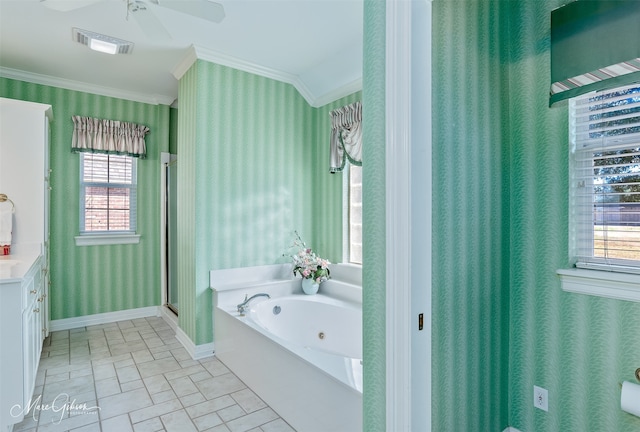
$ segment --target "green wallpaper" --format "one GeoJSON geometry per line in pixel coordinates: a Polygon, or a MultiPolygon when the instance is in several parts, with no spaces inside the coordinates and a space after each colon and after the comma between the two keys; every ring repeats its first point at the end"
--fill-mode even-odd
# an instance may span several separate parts
{"type": "Polygon", "coordinates": [[[50,214],[51,316],[53,320],[156,305],[160,304],[160,256],[159,252],[160,212],[160,152],[168,150],[169,107],[141,103],[8,79],[0,77],[0,96],[49,104],[53,107],[54,120],[51,124],[50,166],[53,170],[51,177],[51,209],[50,214]],[[138,163],[138,230],[142,241],[137,245],[90,246],[75,247],[74,237],[79,231],[79,155],[69,152],[73,128],[71,115],[83,115],[141,123],[151,127],[146,139],[148,157],[138,163]]]}
{"type": "MultiPolygon", "coordinates": [[[[215,64],[198,60],[181,79],[178,122],[179,176],[179,215],[181,256],[179,260],[180,326],[197,345],[212,341],[212,315],[209,270],[270,264],[280,261],[282,252],[291,244],[296,229],[318,253],[337,263],[341,258],[341,176],[328,174],[328,138],[324,142],[326,121],[331,105],[317,109],[311,107],[291,85],[215,64]]],[[[347,103],[360,97],[355,94],[338,101],[347,103]]]]}
{"type": "Polygon", "coordinates": [[[508,227],[504,209],[508,202],[503,192],[503,176],[508,174],[502,147],[503,94],[507,94],[500,61],[500,16],[496,1],[437,1],[433,2],[432,58],[433,159],[432,332],[432,428],[436,431],[502,431],[508,424],[508,377],[507,373],[509,300],[507,251],[508,227]]]}
{"type": "Polygon", "coordinates": [[[619,409],[619,382],[633,378],[633,372],[640,364],[640,304],[566,293],[561,290],[556,269],[568,266],[567,165],[567,107],[548,109],[549,69],[549,19],[551,10],[563,4],[562,0],[494,2],[496,1],[433,1],[434,179],[433,346],[433,429],[459,431],[499,431],[510,425],[524,432],[587,431],[639,431],[640,420],[619,409]],[[549,413],[534,409],[532,399],[533,384],[549,389],[549,413]]]}
{"type": "Polygon", "coordinates": [[[568,265],[568,237],[567,180],[568,154],[567,107],[548,108],[549,70],[549,18],[551,10],[563,4],[562,0],[531,1],[505,2],[502,7],[508,8],[509,40],[509,99],[510,127],[505,142],[509,147],[511,176],[509,195],[511,206],[511,243],[509,265],[511,269],[509,390],[510,424],[524,432],[567,431],[605,431],[628,432],[640,430],[640,419],[620,410],[620,381],[634,380],[633,373],[640,365],[640,304],[562,292],[555,270],[568,265]],[[549,413],[534,409],[532,402],[532,388],[534,384],[549,389],[549,413]]]}
{"type": "Polygon", "coordinates": [[[386,271],[385,171],[385,36],[386,4],[385,0],[364,0],[364,31],[363,100],[363,280],[363,430],[369,432],[384,432],[386,428],[386,327],[385,323],[386,271]]]}

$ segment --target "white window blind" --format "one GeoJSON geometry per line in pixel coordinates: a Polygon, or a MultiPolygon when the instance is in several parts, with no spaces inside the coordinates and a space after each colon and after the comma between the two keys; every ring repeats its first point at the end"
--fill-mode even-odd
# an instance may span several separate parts
{"type": "Polygon", "coordinates": [[[362,264],[362,167],[350,164],[349,169],[349,262],[357,264],[362,264]]]}
{"type": "Polygon", "coordinates": [[[136,233],[136,197],[137,193],[136,170],[136,159],[128,156],[97,153],[81,153],[80,212],[80,234],[113,232],[124,233],[136,233]]]}
{"type": "Polygon", "coordinates": [[[633,273],[640,273],[640,83],[632,86],[594,93],[572,99],[570,103],[571,177],[571,200],[570,204],[572,247],[577,267],[633,273]]]}

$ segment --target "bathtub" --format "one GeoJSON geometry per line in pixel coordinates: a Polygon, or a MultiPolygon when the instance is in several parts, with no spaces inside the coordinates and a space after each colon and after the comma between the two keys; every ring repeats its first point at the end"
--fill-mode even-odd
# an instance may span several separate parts
{"type": "Polygon", "coordinates": [[[318,294],[309,296],[302,293],[299,279],[274,280],[257,283],[212,284],[214,291],[214,335],[215,355],[294,428],[299,432],[362,431],[362,370],[361,289],[358,285],[332,279],[322,284],[318,294]],[[235,309],[244,298],[260,292],[270,293],[271,298],[259,297],[253,300],[243,317],[235,309]]]}

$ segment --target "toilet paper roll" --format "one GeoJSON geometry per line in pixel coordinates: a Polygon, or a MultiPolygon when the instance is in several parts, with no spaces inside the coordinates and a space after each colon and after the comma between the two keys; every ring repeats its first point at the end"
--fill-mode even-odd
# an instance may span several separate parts
{"type": "Polygon", "coordinates": [[[624,381],[622,385],[621,398],[621,409],[626,412],[634,415],[640,417],[640,385],[624,381]]]}

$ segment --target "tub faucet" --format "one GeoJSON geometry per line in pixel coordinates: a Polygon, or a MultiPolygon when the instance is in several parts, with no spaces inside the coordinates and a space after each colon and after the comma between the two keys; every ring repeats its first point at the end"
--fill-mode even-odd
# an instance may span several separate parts
{"type": "Polygon", "coordinates": [[[240,316],[244,316],[244,314],[249,302],[253,299],[257,297],[262,297],[260,296],[266,297],[270,300],[270,295],[266,293],[260,293],[253,295],[250,297],[247,296],[249,295],[245,295],[245,298],[243,302],[237,305],[237,310],[240,314],[240,316]]]}

